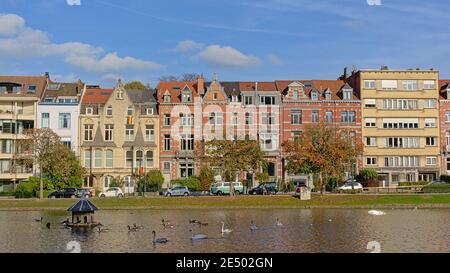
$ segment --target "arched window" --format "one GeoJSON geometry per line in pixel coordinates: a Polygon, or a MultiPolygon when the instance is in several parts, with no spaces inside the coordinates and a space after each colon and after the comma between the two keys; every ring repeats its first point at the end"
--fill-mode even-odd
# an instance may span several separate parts
{"type": "Polygon", "coordinates": [[[98,149],[96,149],[94,153],[94,167],[99,168],[103,167],[102,161],[103,155],[103,151],[98,149]]]}
{"type": "Polygon", "coordinates": [[[146,166],[151,168],[151,166],[152,168],[154,164],[153,157],[153,151],[147,151],[146,154],[146,166]]]}
{"type": "Polygon", "coordinates": [[[144,164],[143,151],[138,150],[137,152],[136,150],[136,167],[139,168],[144,166],[144,164]]]}

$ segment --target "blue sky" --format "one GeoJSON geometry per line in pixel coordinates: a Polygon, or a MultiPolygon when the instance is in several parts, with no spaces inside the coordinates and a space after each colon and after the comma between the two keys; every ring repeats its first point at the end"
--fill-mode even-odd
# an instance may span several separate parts
{"type": "Polygon", "coordinates": [[[161,75],[178,75],[191,72],[202,73],[208,78],[216,71],[221,80],[329,79],[338,78],[344,66],[360,68],[379,68],[382,64],[394,68],[434,68],[441,71],[441,78],[450,78],[450,26],[449,19],[450,1],[444,0],[243,0],[167,0],[163,1],[129,0],[0,0],[0,75],[36,75],[49,71],[53,79],[64,81],[73,81],[79,78],[89,83],[112,87],[119,76],[126,81],[139,80],[154,86],[161,75]]]}

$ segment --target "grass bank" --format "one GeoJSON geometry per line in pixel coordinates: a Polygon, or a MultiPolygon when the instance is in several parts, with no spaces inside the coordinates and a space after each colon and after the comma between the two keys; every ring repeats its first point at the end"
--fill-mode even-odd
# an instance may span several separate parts
{"type": "MultiPolygon", "coordinates": [[[[242,196],[230,197],[224,196],[220,197],[216,196],[196,197],[175,197],[169,198],[163,197],[145,198],[141,197],[116,199],[118,198],[108,198],[102,199],[94,198],[90,200],[100,209],[176,209],[203,208],[342,208],[391,208],[414,207],[414,206],[430,208],[437,207],[445,207],[450,208],[450,194],[417,194],[413,195],[313,195],[312,200],[308,201],[301,201],[297,198],[289,196],[242,196]]],[[[22,200],[11,200],[0,200],[0,210],[25,210],[48,209],[63,210],[67,208],[76,201],[72,199],[49,200],[51,199],[38,200],[34,199],[22,200]]]]}

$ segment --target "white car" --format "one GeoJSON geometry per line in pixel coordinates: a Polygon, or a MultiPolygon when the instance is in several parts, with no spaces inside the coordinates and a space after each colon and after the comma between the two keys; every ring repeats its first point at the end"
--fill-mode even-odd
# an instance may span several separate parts
{"type": "Polygon", "coordinates": [[[106,190],[99,193],[99,197],[105,198],[103,197],[118,197],[120,198],[124,196],[124,195],[121,189],[116,187],[111,187],[106,190]]]}
{"type": "Polygon", "coordinates": [[[338,192],[342,193],[346,191],[350,191],[354,190],[358,192],[362,192],[363,191],[363,187],[360,183],[356,182],[353,182],[353,187],[351,181],[348,181],[344,183],[344,185],[338,187],[338,192]]]}

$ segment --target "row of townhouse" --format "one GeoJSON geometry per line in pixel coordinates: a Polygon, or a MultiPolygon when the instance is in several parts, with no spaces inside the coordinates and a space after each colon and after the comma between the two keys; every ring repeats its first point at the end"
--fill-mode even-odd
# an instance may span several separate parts
{"type": "Polygon", "coordinates": [[[52,128],[61,138],[62,142],[74,151],[87,171],[84,187],[107,188],[114,179],[122,179],[125,192],[133,192],[135,187],[134,177],[153,169],[160,169],[165,177],[165,188],[174,179],[198,175],[202,162],[196,159],[195,149],[198,141],[213,139],[254,139],[259,142],[268,162],[268,172],[271,180],[289,180],[296,177],[284,171],[286,163],[281,145],[285,140],[300,138],[305,125],[324,122],[349,131],[349,141],[363,143],[363,154],[350,171],[355,172],[362,168],[375,168],[386,185],[394,185],[401,181],[431,180],[450,171],[450,80],[440,80],[438,70],[392,70],[385,67],[378,70],[353,70],[348,76],[346,71],[336,80],[279,80],[268,82],[221,82],[215,74],[209,83],[201,77],[191,82],[160,82],[156,89],[138,90],[126,90],[120,79],[114,89],[105,89],[79,81],[75,83],[62,83],[51,80],[49,75],[33,77],[21,76],[0,76],[0,191],[7,190],[35,173],[35,166],[26,166],[14,159],[15,143],[27,128],[52,128]]]}

